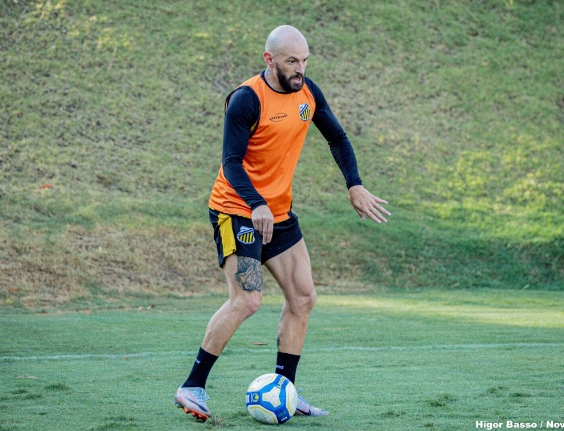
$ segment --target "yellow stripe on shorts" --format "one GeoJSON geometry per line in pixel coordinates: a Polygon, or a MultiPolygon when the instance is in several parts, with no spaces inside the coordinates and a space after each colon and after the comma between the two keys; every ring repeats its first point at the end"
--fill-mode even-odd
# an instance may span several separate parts
{"type": "Polygon", "coordinates": [[[218,224],[222,241],[223,253],[224,258],[234,253],[236,249],[235,237],[233,233],[232,223],[232,219],[230,216],[220,213],[219,212],[218,220],[218,224]]]}

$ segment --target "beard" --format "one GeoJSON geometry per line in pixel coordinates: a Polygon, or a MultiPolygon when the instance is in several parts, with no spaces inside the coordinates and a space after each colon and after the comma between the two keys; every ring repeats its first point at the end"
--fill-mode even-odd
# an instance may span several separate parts
{"type": "Polygon", "coordinates": [[[280,69],[276,63],[275,65],[278,80],[280,85],[285,92],[288,93],[298,92],[302,89],[304,82],[304,75],[300,73],[297,73],[287,78],[280,69]],[[298,84],[292,82],[292,79],[301,77],[301,82],[298,84]]]}

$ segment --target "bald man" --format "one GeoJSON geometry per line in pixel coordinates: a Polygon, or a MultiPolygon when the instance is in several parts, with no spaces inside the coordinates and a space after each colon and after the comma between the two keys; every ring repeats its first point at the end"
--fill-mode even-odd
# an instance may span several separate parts
{"type": "MultiPolygon", "coordinates": [[[[259,309],[263,293],[262,264],[268,269],[278,283],[285,298],[279,322],[277,342],[278,349],[275,371],[294,382],[306,335],[309,318],[316,300],[309,255],[296,216],[292,211],[292,180],[310,123],[314,123],[328,142],[330,150],[344,177],[352,206],[363,220],[368,217],[377,223],[387,222],[384,216],[391,214],[380,205],[388,203],[374,196],[363,187],[352,145],[328,105],[322,92],[314,82],[304,75],[310,51],[305,38],[296,28],[286,25],[274,29],[267,38],[263,57],[267,67],[262,73],[244,82],[226,98],[222,163],[209,200],[210,220],[213,226],[219,265],[223,268],[229,291],[229,298],[210,320],[201,346],[189,377],[174,396],[176,404],[199,420],[206,421],[210,416],[205,388],[208,376],[215,362],[239,326],[259,309]]],[[[329,412],[312,406],[300,395],[296,415],[326,416],[329,412]]]]}

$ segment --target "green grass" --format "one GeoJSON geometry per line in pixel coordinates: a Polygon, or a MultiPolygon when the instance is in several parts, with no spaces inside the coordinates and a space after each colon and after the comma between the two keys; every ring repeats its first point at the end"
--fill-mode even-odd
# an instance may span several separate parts
{"type": "MultiPolygon", "coordinates": [[[[562,293],[479,289],[471,291],[418,290],[410,292],[390,291],[372,295],[321,295],[313,315],[296,382],[311,402],[332,411],[328,418],[293,418],[284,429],[364,430],[383,429],[473,430],[478,419],[490,422],[537,422],[561,419],[561,402],[564,396],[563,359],[564,300],[562,293]]],[[[121,309],[80,309],[83,305],[75,304],[71,310],[40,314],[2,310],[0,320],[3,330],[1,347],[0,424],[1,430],[96,430],[265,429],[245,414],[244,390],[256,376],[273,370],[277,323],[282,297],[268,294],[259,312],[243,324],[213,369],[208,385],[213,420],[199,425],[173,406],[172,395],[188,372],[209,318],[224,300],[221,295],[186,299],[130,302],[121,309]]]]}
{"type": "Polygon", "coordinates": [[[360,223],[347,201],[343,181],[318,131],[310,131],[294,184],[294,208],[302,220],[318,281],[334,291],[343,283],[381,287],[481,287],[561,290],[563,285],[564,93],[564,9],[561,2],[548,0],[415,1],[407,0],[366,2],[326,0],[299,3],[259,4],[245,0],[221,1],[125,1],[31,0],[0,2],[0,263],[5,272],[0,282],[0,304],[22,307],[139,290],[160,295],[163,289],[181,296],[188,292],[205,291],[222,282],[212,269],[215,258],[208,245],[181,253],[175,241],[211,243],[206,204],[220,162],[223,100],[230,90],[263,68],[261,54],[268,31],[283,22],[299,27],[309,40],[311,51],[308,73],[321,87],[354,144],[365,186],[390,202],[391,217],[387,227],[360,223]],[[154,260],[151,249],[160,249],[176,263],[170,267],[165,258],[154,260]],[[123,244],[139,251],[124,264],[123,244]]]}

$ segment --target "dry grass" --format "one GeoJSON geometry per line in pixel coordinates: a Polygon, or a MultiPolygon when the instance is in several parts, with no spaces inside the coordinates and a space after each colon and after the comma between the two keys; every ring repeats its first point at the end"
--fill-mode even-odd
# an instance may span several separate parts
{"type": "Polygon", "coordinates": [[[46,240],[45,234],[32,230],[24,232],[25,240],[3,236],[0,240],[3,250],[0,261],[3,274],[0,280],[0,305],[11,304],[32,307],[48,303],[53,305],[72,300],[86,298],[92,295],[101,295],[108,298],[162,295],[183,296],[224,290],[223,274],[216,264],[215,246],[209,228],[195,227],[182,232],[168,228],[136,230],[105,226],[92,229],[70,226],[65,231],[46,240]]]}

